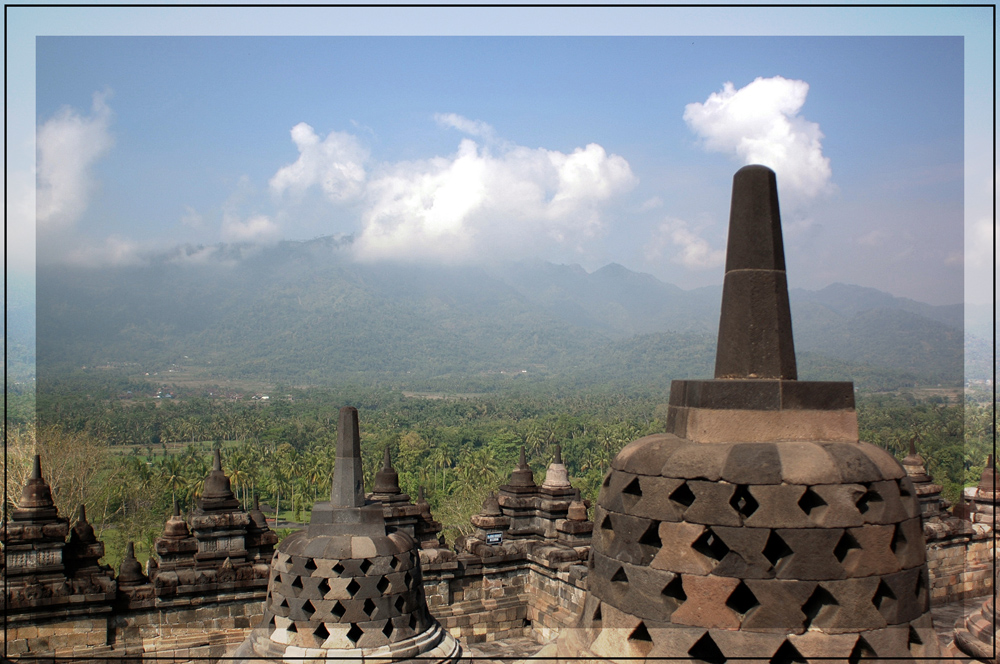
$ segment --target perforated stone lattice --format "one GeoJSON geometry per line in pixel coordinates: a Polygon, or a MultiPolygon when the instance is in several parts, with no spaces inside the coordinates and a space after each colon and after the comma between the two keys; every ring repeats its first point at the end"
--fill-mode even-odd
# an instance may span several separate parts
{"type": "MultiPolygon", "coordinates": [[[[628,639],[651,644],[657,640],[655,624],[713,629],[690,646],[699,658],[726,656],[714,636],[715,630],[803,635],[811,626],[832,634],[906,627],[926,613],[929,603],[917,498],[902,473],[884,480],[888,467],[878,459],[868,460],[870,446],[854,443],[850,454],[825,450],[822,442],[813,444],[831,462],[827,483],[803,484],[782,481],[780,469],[768,484],[727,482],[726,455],[734,446],[720,444],[717,464],[699,467],[700,475],[676,476],[667,453],[662,470],[624,453],[604,480],[596,511],[594,568],[589,580],[591,593],[599,603],[584,614],[584,625],[608,627],[608,605],[644,621],[628,639]]],[[[804,657],[792,640],[778,641],[766,657],[788,662],[804,657]]],[[[910,650],[919,643],[907,638],[910,650]]],[[[880,649],[867,642],[860,648],[880,649]]]]}
{"type": "Polygon", "coordinates": [[[331,560],[296,556],[278,551],[273,562],[269,589],[265,606],[270,637],[277,642],[304,647],[372,648],[410,638],[424,630],[428,624],[416,556],[409,551],[388,555],[357,559],[331,560]]]}

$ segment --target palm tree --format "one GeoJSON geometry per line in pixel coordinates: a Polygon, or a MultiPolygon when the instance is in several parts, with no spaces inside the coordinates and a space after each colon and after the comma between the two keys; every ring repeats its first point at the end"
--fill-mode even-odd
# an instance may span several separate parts
{"type": "Polygon", "coordinates": [[[167,486],[171,491],[174,499],[178,490],[187,486],[188,482],[184,474],[185,469],[183,464],[177,456],[172,454],[162,458],[158,465],[158,470],[163,477],[167,486]]]}

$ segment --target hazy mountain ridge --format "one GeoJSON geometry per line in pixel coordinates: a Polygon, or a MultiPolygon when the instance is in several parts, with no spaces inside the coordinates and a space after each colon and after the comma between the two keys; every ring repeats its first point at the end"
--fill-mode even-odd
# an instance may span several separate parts
{"type": "MultiPolygon", "coordinates": [[[[527,371],[536,375],[579,375],[589,381],[659,380],[711,375],[721,287],[685,290],[613,263],[590,274],[578,266],[555,265],[538,261],[476,267],[352,263],[337,247],[349,240],[324,238],[310,242],[283,242],[270,248],[233,254],[229,249],[197,264],[166,260],[144,267],[92,269],[53,267],[38,268],[38,354],[40,368],[117,362],[165,365],[183,356],[222,375],[331,383],[357,373],[425,379],[442,376],[527,371]]],[[[820,291],[792,290],[793,323],[803,379],[864,371],[861,364],[880,369],[883,381],[957,383],[962,380],[963,335],[946,321],[961,321],[961,307],[936,307],[859,287],[835,284],[820,291]]]]}

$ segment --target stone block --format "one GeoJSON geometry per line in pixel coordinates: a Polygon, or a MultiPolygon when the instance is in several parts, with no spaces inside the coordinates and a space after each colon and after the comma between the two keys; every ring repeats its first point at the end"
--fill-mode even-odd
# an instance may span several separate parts
{"type": "Polygon", "coordinates": [[[735,631],[719,630],[710,631],[713,640],[728,659],[735,659],[739,662],[746,662],[748,657],[758,659],[763,663],[768,662],[785,640],[785,636],[781,634],[748,632],[744,630],[735,631]]]}
{"type": "Polygon", "coordinates": [[[669,496],[685,481],[677,478],[667,478],[651,476],[644,476],[638,479],[642,494],[630,507],[630,513],[637,516],[662,521],[679,521],[682,517],[684,506],[674,502],[669,496]]]}
{"type": "Polygon", "coordinates": [[[817,583],[811,581],[746,579],[744,582],[761,604],[745,616],[742,622],[742,629],[758,632],[770,632],[786,634],[803,633],[806,617],[802,607],[815,590],[817,583]]]}
{"type": "Polygon", "coordinates": [[[672,623],[699,627],[736,630],[740,627],[741,616],[725,604],[739,583],[739,579],[724,577],[687,575],[682,577],[683,589],[687,599],[673,612],[671,619],[672,623]]]}
{"type": "Polygon", "coordinates": [[[853,527],[862,525],[864,521],[856,503],[866,492],[865,487],[859,484],[830,484],[812,486],[808,488],[816,497],[805,496],[805,504],[814,506],[809,510],[808,515],[811,521],[818,526],[826,528],[841,527],[853,527]]]}
{"type": "Polygon", "coordinates": [[[895,555],[899,562],[900,568],[907,569],[923,565],[926,559],[926,548],[924,544],[920,517],[901,522],[896,525],[892,541],[892,545],[895,555]]]}
{"type": "Polygon", "coordinates": [[[731,445],[726,443],[708,444],[689,443],[679,446],[663,466],[660,474],[665,477],[688,479],[702,478],[711,482],[720,480],[731,445]]]}
{"type": "Polygon", "coordinates": [[[659,533],[662,544],[660,551],[649,564],[651,568],[683,574],[705,575],[712,571],[716,562],[693,548],[694,543],[707,531],[704,525],[682,522],[662,522],[659,527],[659,533]]]}
{"type": "Polygon", "coordinates": [[[823,446],[817,443],[804,441],[784,441],[776,447],[780,458],[782,480],[789,484],[813,485],[822,484],[836,484],[841,482],[842,478],[832,457],[828,455],[823,446]]]}
{"type": "Polygon", "coordinates": [[[927,611],[927,593],[917,589],[922,571],[919,567],[883,576],[873,600],[879,612],[889,625],[897,625],[915,620],[927,611]]]}
{"type": "Polygon", "coordinates": [[[648,654],[648,658],[676,658],[680,652],[683,657],[706,633],[705,628],[673,626],[667,628],[651,629],[650,633],[653,639],[653,647],[648,654]]]}
{"type": "Polygon", "coordinates": [[[883,476],[879,468],[861,449],[859,443],[838,442],[822,443],[826,451],[834,460],[834,464],[842,478],[843,483],[868,483],[882,480],[883,476]]]}
{"type": "Polygon", "coordinates": [[[906,476],[905,470],[899,462],[893,456],[883,449],[875,445],[860,440],[858,447],[880,471],[881,477],[887,480],[897,480],[906,476]]]}
{"type": "Polygon", "coordinates": [[[807,488],[801,485],[778,484],[756,485],[749,486],[749,492],[759,505],[744,521],[746,526],[757,528],[802,528],[813,527],[814,524],[798,504],[807,488]]]}
{"type": "MultiPolygon", "coordinates": [[[[909,629],[908,625],[898,626],[893,625],[885,628],[863,632],[858,638],[864,640],[880,661],[891,661],[896,658],[896,664],[901,664],[912,661],[912,655],[908,646],[909,629]]],[[[865,644],[859,644],[863,648],[865,644]]]]}
{"type": "Polygon", "coordinates": [[[857,640],[857,634],[830,634],[820,631],[809,631],[802,634],[788,636],[788,642],[806,659],[810,661],[814,659],[835,664],[846,664],[857,640]]]}
{"type": "Polygon", "coordinates": [[[775,531],[791,550],[792,554],[783,559],[778,567],[776,577],[786,579],[811,580],[838,579],[845,577],[845,570],[833,553],[843,533],[842,529],[813,529],[776,529],[775,531]]]}
{"type": "Polygon", "coordinates": [[[844,556],[842,563],[847,575],[851,577],[890,574],[899,570],[899,564],[891,548],[894,526],[867,525],[862,527],[845,529],[846,535],[838,546],[838,551],[844,556]]]}
{"type": "Polygon", "coordinates": [[[903,507],[899,494],[899,486],[897,482],[892,480],[887,480],[869,483],[866,494],[859,499],[858,506],[865,523],[880,524],[895,524],[907,518],[906,511],[903,507]]]}
{"type": "Polygon", "coordinates": [[[668,460],[675,450],[688,444],[673,434],[654,434],[639,439],[625,446],[619,453],[612,462],[612,466],[615,470],[642,475],[659,475],[664,463],[668,460]]]}
{"type": "Polygon", "coordinates": [[[728,576],[745,579],[752,578],[771,578],[775,574],[772,563],[762,554],[771,532],[767,529],[760,529],[745,527],[714,526],[712,530],[725,544],[729,550],[711,573],[720,576],[728,576]]]}
{"type": "Polygon", "coordinates": [[[710,525],[741,526],[743,520],[730,503],[736,486],[728,483],[691,480],[686,483],[695,496],[695,500],[684,513],[684,520],[689,522],[710,525]]]}
{"type": "MultiPolygon", "coordinates": [[[[830,594],[836,602],[836,606],[827,606],[810,622],[810,627],[817,627],[829,633],[838,633],[876,629],[880,629],[886,626],[885,620],[875,607],[873,599],[880,582],[880,577],[860,578],[820,582],[819,586],[830,594]]],[[[808,600],[805,607],[808,616],[810,613],[810,603],[808,600]]]]}
{"type": "Polygon", "coordinates": [[[722,479],[732,484],[755,485],[766,485],[779,484],[782,480],[782,469],[777,444],[764,442],[733,444],[729,451],[722,473],[722,479]]]}

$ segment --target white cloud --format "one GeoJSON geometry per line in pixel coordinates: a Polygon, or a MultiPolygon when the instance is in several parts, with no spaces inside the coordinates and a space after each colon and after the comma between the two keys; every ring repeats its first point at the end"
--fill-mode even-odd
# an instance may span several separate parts
{"type": "Polygon", "coordinates": [[[703,145],[707,150],[731,154],[746,164],[763,164],[776,171],[783,204],[787,200],[793,207],[832,189],[829,158],[823,156],[821,141],[823,136],[817,123],[808,121],[799,115],[810,87],[806,82],[777,77],[758,78],[738,91],[731,82],[725,83],[721,91],[710,95],[705,102],[688,104],[683,116],[690,129],[703,139],[703,145]]]}
{"type": "Polygon", "coordinates": [[[435,120],[440,126],[452,128],[469,135],[486,139],[492,139],[495,134],[493,127],[486,122],[475,120],[471,120],[459,115],[453,113],[441,114],[439,113],[434,115],[435,120]]]}
{"type": "Polygon", "coordinates": [[[362,190],[366,176],[364,164],[369,155],[354,135],[332,131],[322,141],[312,127],[304,122],[292,127],[291,136],[300,154],[297,161],[281,168],[271,179],[269,183],[273,194],[280,196],[287,192],[299,196],[310,187],[318,185],[329,199],[336,202],[345,201],[356,197],[362,190]]]}
{"type": "Polygon", "coordinates": [[[91,168],[96,161],[110,150],[114,142],[109,130],[112,113],[106,102],[109,93],[94,93],[91,114],[85,117],[68,107],[62,109],[38,128],[36,136],[37,145],[36,168],[36,217],[39,231],[64,231],[72,227],[86,209],[94,184],[91,168]]]}
{"type": "Polygon", "coordinates": [[[595,143],[569,153],[507,145],[497,154],[469,139],[463,139],[454,155],[422,161],[385,165],[368,183],[362,217],[363,229],[354,246],[359,258],[367,260],[387,258],[433,258],[455,262],[490,256],[512,257],[535,254],[542,243],[578,249],[584,241],[599,234],[602,227],[601,214],[603,206],[615,196],[630,189],[637,181],[624,157],[609,154],[595,143]]]}
{"type": "Polygon", "coordinates": [[[647,260],[654,261],[668,254],[672,262],[680,264],[688,268],[700,270],[714,268],[724,265],[726,257],[725,249],[713,249],[709,242],[693,231],[685,221],[673,218],[667,218],[654,230],[652,238],[646,245],[645,256],[647,260]]]}
{"type": "Polygon", "coordinates": [[[91,241],[79,241],[74,243],[72,248],[67,250],[60,260],[69,264],[90,267],[119,266],[140,264],[143,260],[140,245],[133,241],[116,236],[110,236],[101,243],[95,244],[91,241]]]}
{"type": "Polygon", "coordinates": [[[181,216],[180,221],[182,225],[195,229],[200,229],[204,227],[204,219],[200,213],[190,206],[184,205],[184,214],[181,216]]]}
{"type": "Polygon", "coordinates": [[[280,227],[264,215],[254,215],[243,221],[234,214],[228,212],[223,215],[221,234],[223,240],[227,242],[251,242],[264,243],[276,241],[280,235],[280,227]]]}

